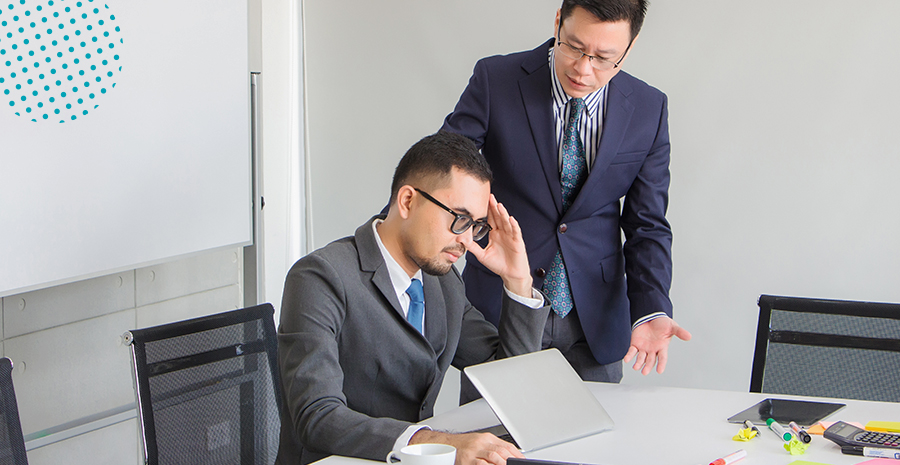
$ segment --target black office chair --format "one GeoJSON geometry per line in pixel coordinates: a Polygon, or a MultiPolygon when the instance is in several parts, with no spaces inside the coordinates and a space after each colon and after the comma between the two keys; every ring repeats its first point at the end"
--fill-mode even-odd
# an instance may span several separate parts
{"type": "Polygon", "coordinates": [[[269,465],[274,463],[278,449],[282,407],[281,386],[278,368],[272,304],[257,306],[129,332],[124,337],[132,348],[137,401],[146,463],[151,465],[214,464],[269,465]]]}
{"type": "Polygon", "coordinates": [[[11,375],[13,364],[9,358],[3,357],[0,361],[0,465],[28,465],[24,439],[19,416],[16,398],[11,375]]]}
{"type": "Polygon", "coordinates": [[[831,397],[894,402],[900,402],[900,304],[828,300],[761,295],[758,302],[760,310],[750,388],[751,392],[831,397]]]}

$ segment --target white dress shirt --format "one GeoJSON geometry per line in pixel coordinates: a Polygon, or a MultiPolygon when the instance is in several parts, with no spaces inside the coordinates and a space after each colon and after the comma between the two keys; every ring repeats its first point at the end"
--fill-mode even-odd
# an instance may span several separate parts
{"type": "MultiPolygon", "coordinates": [[[[376,219],[371,223],[377,243],[386,264],[393,287],[400,303],[404,316],[408,315],[410,298],[406,291],[414,278],[423,282],[421,268],[411,278],[385,247],[380,237],[377,227],[384,220],[376,219]]],[[[544,296],[537,290],[532,288],[532,298],[523,297],[513,293],[504,286],[504,290],[510,298],[528,307],[537,309],[544,305],[544,296]]],[[[393,446],[393,450],[398,451],[407,445],[415,433],[422,429],[431,429],[426,425],[415,424],[410,426],[398,437],[393,446]]],[[[425,331],[424,319],[423,321],[423,336],[425,331]]],[[[427,317],[427,304],[426,306],[426,319],[427,317]]]]}

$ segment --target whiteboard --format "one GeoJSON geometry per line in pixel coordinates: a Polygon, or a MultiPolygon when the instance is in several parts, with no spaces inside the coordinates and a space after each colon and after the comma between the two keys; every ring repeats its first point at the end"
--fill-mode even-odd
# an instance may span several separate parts
{"type": "Polygon", "coordinates": [[[0,296],[136,267],[210,249],[249,243],[251,237],[250,114],[246,0],[157,0],[152,2],[72,0],[17,0],[0,8],[0,203],[0,296]]]}

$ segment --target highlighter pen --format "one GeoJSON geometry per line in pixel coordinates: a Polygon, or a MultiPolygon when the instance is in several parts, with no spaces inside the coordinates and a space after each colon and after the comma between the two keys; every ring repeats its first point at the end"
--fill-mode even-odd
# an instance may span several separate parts
{"type": "Polygon", "coordinates": [[[778,422],[771,418],[766,421],[767,426],[774,432],[784,440],[782,441],[789,442],[793,438],[792,434],[784,429],[778,422]]]}
{"type": "Polygon", "coordinates": [[[748,452],[742,449],[733,453],[721,458],[717,459],[708,465],[728,465],[740,460],[746,457],[748,452]]]}
{"type": "Polygon", "coordinates": [[[745,420],[743,424],[745,428],[748,428],[756,432],[757,436],[761,433],[760,432],[758,428],[749,420],[745,420]]]}
{"type": "Polygon", "coordinates": [[[896,459],[900,460],[900,450],[895,449],[867,447],[851,446],[843,446],[841,449],[842,453],[846,455],[853,455],[877,458],[883,458],[896,459]]]}
{"type": "Polygon", "coordinates": [[[799,437],[802,442],[807,444],[811,442],[811,437],[808,432],[804,430],[794,421],[789,422],[789,426],[793,431],[799,437]]]}

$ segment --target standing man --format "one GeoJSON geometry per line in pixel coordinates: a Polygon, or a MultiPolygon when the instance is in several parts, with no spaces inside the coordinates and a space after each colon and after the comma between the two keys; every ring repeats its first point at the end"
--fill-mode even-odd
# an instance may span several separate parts
{"type": "Polygon", "coordinates": [[[413,443],[445,443],[457,447],[457,465],[504,465],[507,457],[524,457],[513,445],[490,434],[448,434],[413,424],[433,415],[434,403],[450,364],[460,369],[470,365],[540,349],[542,326],[549,312],[549,302],[534,288],[519,224],[491,194],[491,170],[470,139],[444,131],[420,140],[406,153],[395,170],[388,213],[365,222],[353,236],[335,241],[303,258],[292,267],[286,279],[278,337],[280,364],[288,413],[284,418],[277,464],[304,465],[332,454],[382,460],[388,452],[413,443]],[[498,328],[485,320],[466,298],[462,279],[452,264],[468,250],[504,284],[496,289],[503,308],[498,328]],[[489,242],[483,250],[475,241],[491,231],[489,242]]]}
{"type": "MultiPolygon", "coordinates": [[[[476,143],[495,174],[494,194],[521,223],[535,282],[550,298],[553,309],[546,324],[542,347],[557,347],[585,380],[620,382],[623,359],[645,375],[655,367],[660,374],[666,368],[668,343],[673,335],[688,341],[692,335],[674,322],[668,294],[671,282],[671,229],[665,217],[668,199],[670,153],[665,94],[620,70],[636,40],[646,12],[646,0],[564,0],[554,22],[554,37],[532,51],[480,59],[454,111],[446,119],[442,129],[466,135],[476,143]]],[[[496,324],[501,316],[499,295],[500,279],[475,257],[469,257],[464,273],[468,299],[496,324]]]]}

